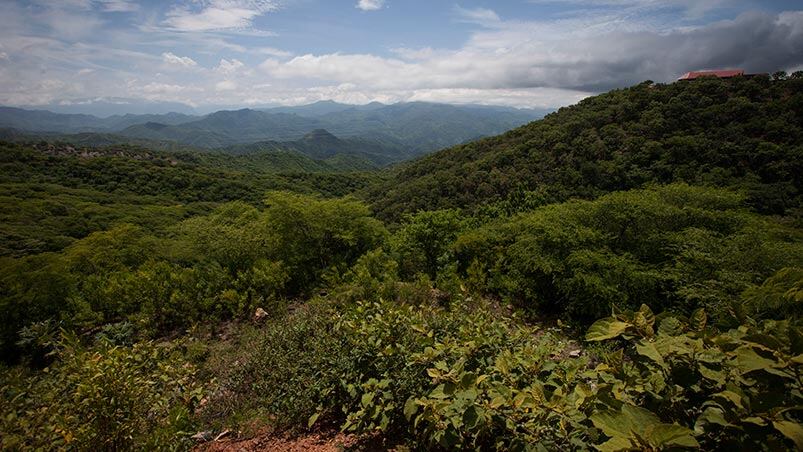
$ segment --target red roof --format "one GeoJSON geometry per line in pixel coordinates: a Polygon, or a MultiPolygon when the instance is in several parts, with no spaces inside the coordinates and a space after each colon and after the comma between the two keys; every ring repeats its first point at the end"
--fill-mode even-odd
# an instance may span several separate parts
{"type": "Polygon", "coordinates": [[[707,77],[730,78],[745,75],[745,71],[740,69],[736,69],[734,70],[720,70],[702,71],[698,71],[688,72],[678,79],[681,80],[691,80],[696,79],[702,77],[707,77]]]}

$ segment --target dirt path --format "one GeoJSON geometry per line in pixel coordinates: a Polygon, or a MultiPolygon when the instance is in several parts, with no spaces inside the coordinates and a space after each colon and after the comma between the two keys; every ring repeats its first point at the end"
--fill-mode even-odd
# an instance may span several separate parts
{"type": "Polygon", "coordinates": [[[314,452],[338,452],[346,450],[373,451],[389,450],[381,445],[381,441],[373,437],[362,437],[352,434],[345,434],[335,430],[333,431],[316,432],[298,436],[283,436],[272,433],[261,434],[249,439],[225,438],[200,444],[193,449],[194,452],[303,452],[309,451],[314,452]]]}

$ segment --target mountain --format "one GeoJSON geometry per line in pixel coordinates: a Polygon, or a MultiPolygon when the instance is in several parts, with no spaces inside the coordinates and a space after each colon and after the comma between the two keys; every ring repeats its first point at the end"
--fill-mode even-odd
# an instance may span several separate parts
{"type": "Polygon", "coordinates": [[[85,132],[109,132],[121,130],[132,125],[150,122],[156,122],[171,125],[177,125],[199,118],[178,113],[139,115],[128,114],[124,115],[116,115],[103,118],[85,114],[63,114],[42,110],[30,110],[8,107],[0,107],[0,127],[17,129],[21,131],[38,132],[76,133],[85,132]]]}
{"type": "Polygon", "coordinates": [[[216,112],[199,120],[157,130],[155,126],[138,125],[121,131],[124,136],[162,140],[171,140],[192,145],[212,148],[261,141],[285,141],[298,140],[312,130],[325,129],[339,137],[346,138],[359,137],[388,147],[405,148],[413,155],[420,154],[444,147],[473,140],[483,136],[497,134],[541,116],[536,111],[470,106],[458,106],[415,102],[390,105],[345,106],[333,103],[315,104],[308,106],[265,111],[246,109],[216,112]],[[300,111],[304,116],[293,111],[300,111]]]}
{"type": "Polygon", "coordinates": [[[416,102],[385,105],[379,103],[357,106],[326,101],[299,107],[280,107],[264,110],[245,109],[220,111],[201,117],[197,117],[174,113],[162,115],[130,115],[99,118],[90,115],[60,114],[11,108],[0,108],[0,126],[24,131],[65,133],[70,134],[88,132],[111,133],[134,139],[142,139],[160,142],[171,141],[184,145],[211,149],[265,141],[289,141],[300,140],[310,131],[324,129],[343,139],[357,138],[387,148],[404,149],[406,157],[500,133],[543,116],[541,111],[497,107],[459,106],[416,102]]]}
{"type": "Polygon", "coordinates": [[[215,148],[224,146],[230,143],[230,138],[226,135],[196,127],[188,124],[182,125],[172,125],[155,122],[147,122],[143,124],[132,125],[116,133],[127,139],[144,139],[154,141],[167,141],[195,147],[206,148],[215,148]]]}
{"type": "Polygon", "coordinates": [[[289,113],[311,118],[331,113],[335,113],[353,108],[354,106],[346,104],[342,104],[330,100],[326,101],[319,101],[312,104],[297,106],[285,106],[262,109],[261,111],[272,113],[289,113]]]}
{"type": "Polygon", "coordinates": [[[317,129],[308,133],[298,140],[281,142],[277,141],[265,141],[241,145],[235,145],[220,149],[224,152],[237,155],[244,154],[253,154],[262,152],[280,150],[297,152],[313,159],[324,160],[339,157],[339,161],[362,161],[361,166],[375,167],[412,158],[414,155],[401,148],[384,145],[358,138],[341,139],[324,129],[317,129]]]}
{"type": "Polygon", "coordinates": [[[141,99],[117,97],[92,97],[94,98],[72,99],[66,102],[58,102],[36,106],[20,106],[20,108],[32,110],[46,110],[54,113],[69,114],[85,114],[103,118],[116,115],[120,116],[128,114],[141,115],[152,115],[165,114],[173,112],[181,113],[191,116],[195,116],[210,112],[201,110],[180,102],[156,101],[141,99]]]}
{"type": "Polygon", "coordinates": [[[524,200],[534,205],[565,200],[573,197],[594,198],[602,194],[651,184],[678,181],[736,188],[746,193],[753,208],[764,213],[800,215],[803,198],[803,79],[770,80],[767,76],[726,80],[710,79],[664,85],[649,82],[593,97],[499,136],[449,148],[395,168],[390,178],[366,195],[382,218],[395,219],[406,212],[446,208],[476,209],[482,204],[505,202],[515,204],[524,200]]]}
{"type": "Polygon", "coordinates": [[[543,112],[532,110],[521,110],[500,107],[462,106],[419,102],[401,103],[375,108],[354,108],[321,116],[317,119],[332,125],[326,128],[340,137],[364,136],[369,132],[371,137],[381,142],[402,144],[419,154],[491,135],[495,135],[543,116],[543,112]]]}
{"type": "Polygon", "coordinates": [[[261,110],[273,113],[290,113],[309,118],[313,118],[333,113],[349,110],[370,111],[379,109],[388,106],[378,102],[374,102],[363,105],[354,105],[338,103],[330,100],[325,101],[319,101],[312,104],[299,106],[291,106],[275,107],[261,110]]]}

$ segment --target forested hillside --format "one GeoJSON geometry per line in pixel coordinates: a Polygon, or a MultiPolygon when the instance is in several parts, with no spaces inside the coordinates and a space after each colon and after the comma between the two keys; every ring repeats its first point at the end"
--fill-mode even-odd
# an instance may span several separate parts
{"type": "Polygon", "coordinates": [[[803,80],[758,78],[655,85],[647,83],[597,96],[506,134],[446,150],[383,172],[362,172],[285,150],[238,154],[153,151],[133,146],[86,149],[54,144],[4,144],[0,150],[1,227],[0,268],[0,445],[3,449],[170,450],[261,447],[305,435],[339,432],[353,450],[800,450],[803,446],[803,230],[800,223],[803,80]]]}
{"type": "Polygon", "coordinates": [[[326,163],[289,151],[274,151],[234,157],[225,154],[153,151],[134,146],[117,146],[106,148],[78,148],[63,144],[0,144],[0,189],[3,202],[0,227],[0,255],[5,256],[59,250],[74,240],[121,223],[130,223],[158,230],[187,216],[207,211],[218,203],[235,200],[259,203],[266,190],[291,190],[306,193],[318,193],[328,196],[343,196],[376,180],[378,176],[365,170],[371,167],[350,161],[326,163]]]}
{"type": "Polygon", "coordinates": [[[789,214],[800,209],[803,171],[803,78],[771,81],[767,76],[729,80],[711,79],[665,85],[646,82],[636,86],[585,99],[577,105],[561,109],[545,118],[501,135],[445,150],[400,167],[389,182],[372,190],[369,197],[381,217],[395,219],[405,212],[443,208],[475,208],[482,204],[526,197],[536,204],[562,201],[574,197],[590,199],[605,193],[656,183],[661,184],[677,181],[738,189],[746,192],[751,206],[762,213],[789,214]]]}

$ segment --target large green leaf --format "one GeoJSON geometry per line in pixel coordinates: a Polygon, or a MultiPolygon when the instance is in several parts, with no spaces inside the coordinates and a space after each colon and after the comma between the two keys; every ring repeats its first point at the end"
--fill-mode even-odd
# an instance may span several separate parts
{"type": "Polygon", "coordinates": [[[321,413],[322,412],[317,412],[313,414],[313,415],[309,417],[308,422],[308,428],[311,428],[315,423],[319,417],[321,413]]]}
{"type": "Polygon", "coordinates": [[[764,370],[772,368],[777,363],[774,361],[761,356],[748,346],[742,346],[735,350],[734,355],[734,366],[742,372],[740,373],[748,373],[757,370],[764,370]]]}
{"type": "Polygon", "coordinates": [[[589,417],[595,427],[601,430],[607,436],[615,438],[629,438],[631,434],[632,423],[620,412],[609,410],[605,411],[596,412],[589,417]]]}
{"type": "Polygon", "coordinates": [[[795,443],[798,450],[803,450],[803,426],[797,423],[789,421],[774,421],[773,424],[775,428],[785,436],[790,439],[795,443]]]}
{"type": "Polygon", "coordinates": [[[632,450],[634,449],[634,444],[628,439],[620,437],[613,437],[604,443],[595,446],[599,451],[604,452],[616,452],[632,450]]]}
{"type": "Polygon", "coordinates": [[[666,364],[662,356],[653,343],[645,341],[641,341],[640,343],[636,345],[636,351],[641,355],[646,357],[650,359],[659,365],[663,368],[666,368],[666,364]]]}
{"type": "Polygon", "coordinates": [[[694,437],[691,430],[682,426],[674,424],[657,424],[647,428],[646,436],[650,444],[660,449],[671,447],[699,448],[699,444],[694,437]]]}
{"type": "Polygon", "coordinates": [[[707,322],[707,314],[703,308],[699,308],[693,312],[689,320],[690,326],[693,330],[699,332],[704,330],[707,322]]]}
{"type": "Polygon", "coordinates": [[[660,420],[655,414],[648,410],[631,405],[624,404],[621,408],[620,412],[610,410],[602,411],[592,414],[590,418],[593,424],[607,435],[612,437],[633,438],[633,432],[643,437],[646,428],[651,425],[659,424],[660,420]]]}
{"type": "Polygon", "coordinates": [[[418,410],[418,404],[415,398],[411,397],[406,402],[404,406],[404,410],[403,411],[406,418],[409,421],[418,410]]]}
{"type": "Polygon", "coordinates": [[[626,331],[631,324],[619,321],[612,317],[608,317],[597,321],[590,327],[586,335],[586,341],[601,341],[617,337],[626,331]]]}
{"type": "Polygon", "coordinates": [[[659,324],[658,333],[663,335],[670,336],[677,336],[683,333],[683,325],[681,321],[675,317],[670,316],[663,319],[659,324]]]}

